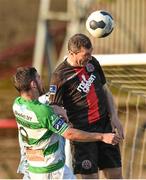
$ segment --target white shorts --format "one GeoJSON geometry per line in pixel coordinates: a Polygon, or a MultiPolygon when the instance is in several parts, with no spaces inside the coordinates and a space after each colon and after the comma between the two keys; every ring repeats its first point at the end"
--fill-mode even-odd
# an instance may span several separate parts
{"type": "MultiPolygon", "coordinates": [[[[59,180],[63,179],[67,179],[69,180],[73,179],[77,179],[76,178],[72,171],[65,165],[63,168],[61,168],[58,170],[51,173],[42,173],[44,174],[30,173],[29,171],[29,175],[30,179],[35,180],[40,180],[55,179],[61,179],[59,180]]],[[[23,179],[27,178],[25,176],[24,175],[23,179]]]]}

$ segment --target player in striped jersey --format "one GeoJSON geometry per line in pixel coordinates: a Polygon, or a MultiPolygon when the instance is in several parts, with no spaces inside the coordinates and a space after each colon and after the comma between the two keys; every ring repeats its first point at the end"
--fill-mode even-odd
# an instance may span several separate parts
{"type": "MultiPolygon", "coordinates": [[[[69,120],[73,125],[73,127],[82,130],[89,132],[112,132],[112,127],[113,125],[113,130],[117,129],[119,135],[122,140],[124,136],[123,133],[123,129],[121,124],[118,118],[116,110],[112,96],[106,84],[106,80],[104,74],[100,65],[98,61],[91,55],[93,48],[90,39],[86,35],[82,34],[76,34],[70,38],[68,44],[68,54],[64,61],[56,68],[53,74],[51,79],[50,90],[50,104],[56,104],[62,106],[66,109],[69,120]]],[[[73,146],[73,165],[75,174],[81,174],[83,179],[89,178],[93,178],[97,179],[98,177],[97,173],[99,169],[104,171],[106,178],[122,178],[121,163],[121,158],[119,150],[119,146],[108,145],[104,143],[98,142],[88,143],[84,143],[72,142],[73,146]]]]}
{"type": "Polygon", "coordinates": [[[16,73],[14,76],[14,82],[16,89],[20,92],[20,96],[15,99],[13,106],[13,110],[17,123],[19,132],[22,140],[23,146],[26,152],[26,159],[28,163],[28,171],[30,179],[73,179],[74,176],[70,169],[66,167],[64,163],[65,159],[63,147],[61,138],[63,137],[71,140],[87,142],[90,141],[102,141],[111,144],[115,144],[119,143],[120,139],[118,136],[113,133],[89,133],[82,131],[69,127],[67,123],[61,117],[54,113],[53,109],[48,105],[43,104],[38,101],[39,96],[43,93],[43,86],[40,77],[35,68],[31,67],[24,67],[18,68],[16,73]]]}

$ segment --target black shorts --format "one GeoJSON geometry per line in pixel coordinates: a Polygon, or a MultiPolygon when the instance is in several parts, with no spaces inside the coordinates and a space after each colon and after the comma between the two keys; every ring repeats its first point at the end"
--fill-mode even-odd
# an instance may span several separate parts
{"type": "MultiPolygon", "coordinates": [[[[120,150],[118,145],[113,145],[107,144],[103,142],[86,142],[88,143],[80,142],[72,142],[72,147],[73,165],[74,173],[77,174],[88,174],[95,173],[99,170],[101,170],[107,168],[112,168],[121,167],[121,159],[120,150]]],[[[83,129],[89,132],[112,132],[112,130],[109,118],[107,117],[102,119],[96,123],[93,124],[83,129]]]]}

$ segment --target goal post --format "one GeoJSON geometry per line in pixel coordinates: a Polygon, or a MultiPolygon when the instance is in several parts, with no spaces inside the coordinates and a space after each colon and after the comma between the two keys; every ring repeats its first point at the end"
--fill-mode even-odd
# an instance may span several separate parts
{"type": "Polygon", "coordinates": [[[142,53],[140,54],[118,54],[102,55],[96,55],[95,53],[94,57],[98,60],[99,60],[100,64],[103,66],[112,66],[116,65],[120,66],[121,64],[121,66],[126,65],[135,65],[146,64],[146,53],[142,53]]]}

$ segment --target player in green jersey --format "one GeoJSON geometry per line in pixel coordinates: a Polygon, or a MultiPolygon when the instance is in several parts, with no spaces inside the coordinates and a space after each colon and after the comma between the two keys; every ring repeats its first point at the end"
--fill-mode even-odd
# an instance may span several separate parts
{"type": "Polygon", "coordinates": [[[17,122],[18,128],[19,133],[21,137],[23,146],[25,147],[26,153],[26,158],[28,162],[28,170],[30,179],[72,179],[74,178],[73,174],[71,170],[65,166],[65,160],[64,151],[61,141],[62,137],[72,140],[82,142],[98,141],[102,141],[109,144],[115,144],[119,143],[121,139],[113,133],[90,133],[75,129],[70,127],[64,120],[64,118],[62,118],[54,112],[52,108],[48,105],[43,104],[38,101],[39,96],[44,93],[43,89],[43,85],[40,77],[35,68],[31,67],[19,67],[14,76],[14,84],[16,88],[19,92],[20,96],[15,99],[13,106],[13,111],[17,122]]]}

